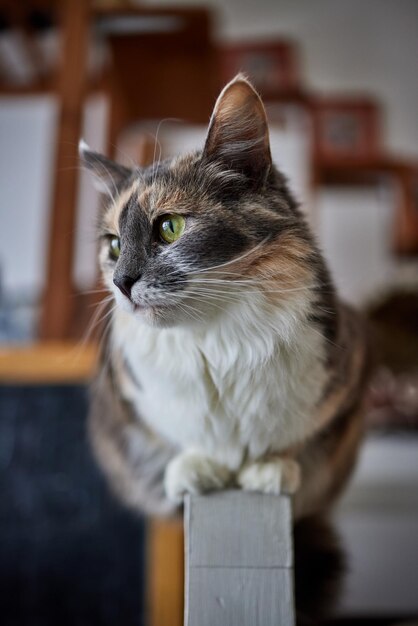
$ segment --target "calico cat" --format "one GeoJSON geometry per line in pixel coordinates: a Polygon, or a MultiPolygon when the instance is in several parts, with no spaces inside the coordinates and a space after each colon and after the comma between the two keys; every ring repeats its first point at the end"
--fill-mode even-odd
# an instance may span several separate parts
{"type": "Polygon", "coordinates": [[[83,141],[80,145],[81,159],[108,193],[99,224],[100,251],[99,256],[104,283],[115,299],[111,328],[92,393],[90,428],[94,449],[117,494],[133,507],[164,515],[175,510],[186,492],[197,493],[234,486],[273,494],[292,493],[296,518],[325,509],[340,491],[352,469],[363,430],[363,400],[366,381],[367,353],[364,327],[358,315],[338,300],[328,269],[282,175],[272,163],[266,114],[261,100],[246,78],[239,75],[223,89],[216,103],[203,150],[132,171],[90,150],[83,141]]]}

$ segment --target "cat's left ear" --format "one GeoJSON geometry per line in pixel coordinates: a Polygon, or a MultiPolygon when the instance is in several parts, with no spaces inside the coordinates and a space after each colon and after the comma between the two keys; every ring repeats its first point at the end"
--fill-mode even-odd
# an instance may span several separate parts
{"type": "Polygon", "coordinates": [[[91,150],[87,143],[82,138],[79,143],[79,152],[80,158],[84,166],[93,173],[94,183],[97,190],[112,197],[121,183],[125,180],[132,174],[132,170],[122,165],[115,162],[101,154],[91,150]]]}
{"type": "Polygon", "coordinates": [[[211,119],[204,149],[203,156],[208,159],[222,162],[227,168],[244,173],[255,185],[264,182],[272,164],[267,119],[263,104],[258,94],[246,78],[239,74],[224,88],[217,100],[211,119]]]}

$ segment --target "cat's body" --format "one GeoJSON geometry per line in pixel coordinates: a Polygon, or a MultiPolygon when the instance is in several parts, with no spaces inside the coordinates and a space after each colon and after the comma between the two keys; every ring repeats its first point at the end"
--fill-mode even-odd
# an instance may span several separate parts
{"type": "MultiPolygon", "coordinates": [[[[362,326],[354,313],[338,302],[325,264],[281,176],[271,163],[266,122],[261,103],[249,84],[239,77],[223,91],[216,107],[203,153],[187,156],[134,173],[115,167],[110,178],[116,192],[102,219],[105,243],[100,254],[105,281],[120,305],[113,314],[112,327],[92,400],[91,427],[95,449],[117,490],[131,505],[157,512],[171,511],[187,491],[202,491],[234,485],[274,493],[295,493],[295,514],[301,516],[327,506],[342,486],[353,464],[362,430],[362,391],[365,383],[366,351],[362,326]],[[161,242],[161,219],[182,230],[181,235],[168,245],[161,242]],[[120,241],[120,257],[109,258],[108,239],[120,241]]],[[[94,153],[84,151],[84,160],[106,179],[110,165],[94,153]]]]}

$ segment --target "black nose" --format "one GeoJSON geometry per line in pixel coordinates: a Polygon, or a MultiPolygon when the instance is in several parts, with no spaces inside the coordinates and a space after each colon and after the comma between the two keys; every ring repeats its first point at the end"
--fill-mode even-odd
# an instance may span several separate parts
{"type": "Polygon", "coordinates": [[[140,277],[133,278],[127,275],[123,275],[121,276],[117,276],[113,278],[114,284],[119,288],[122,293],[130,299],[131,297],[131,291],[132,287],[138,279],[140,277]]]}

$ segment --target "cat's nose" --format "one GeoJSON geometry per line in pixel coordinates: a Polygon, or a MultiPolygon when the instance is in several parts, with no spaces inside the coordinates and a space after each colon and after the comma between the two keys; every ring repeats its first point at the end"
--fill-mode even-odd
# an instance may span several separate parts
{"type": "Polygon", "coordinates": [[[133,286],[139,277],[133,278],[128,275],[120,275],[122,276],[117,276],[113,278],[114,284],[119,288],[122,293],[130,299],[131,297],[131,291],[133,286]]]}

